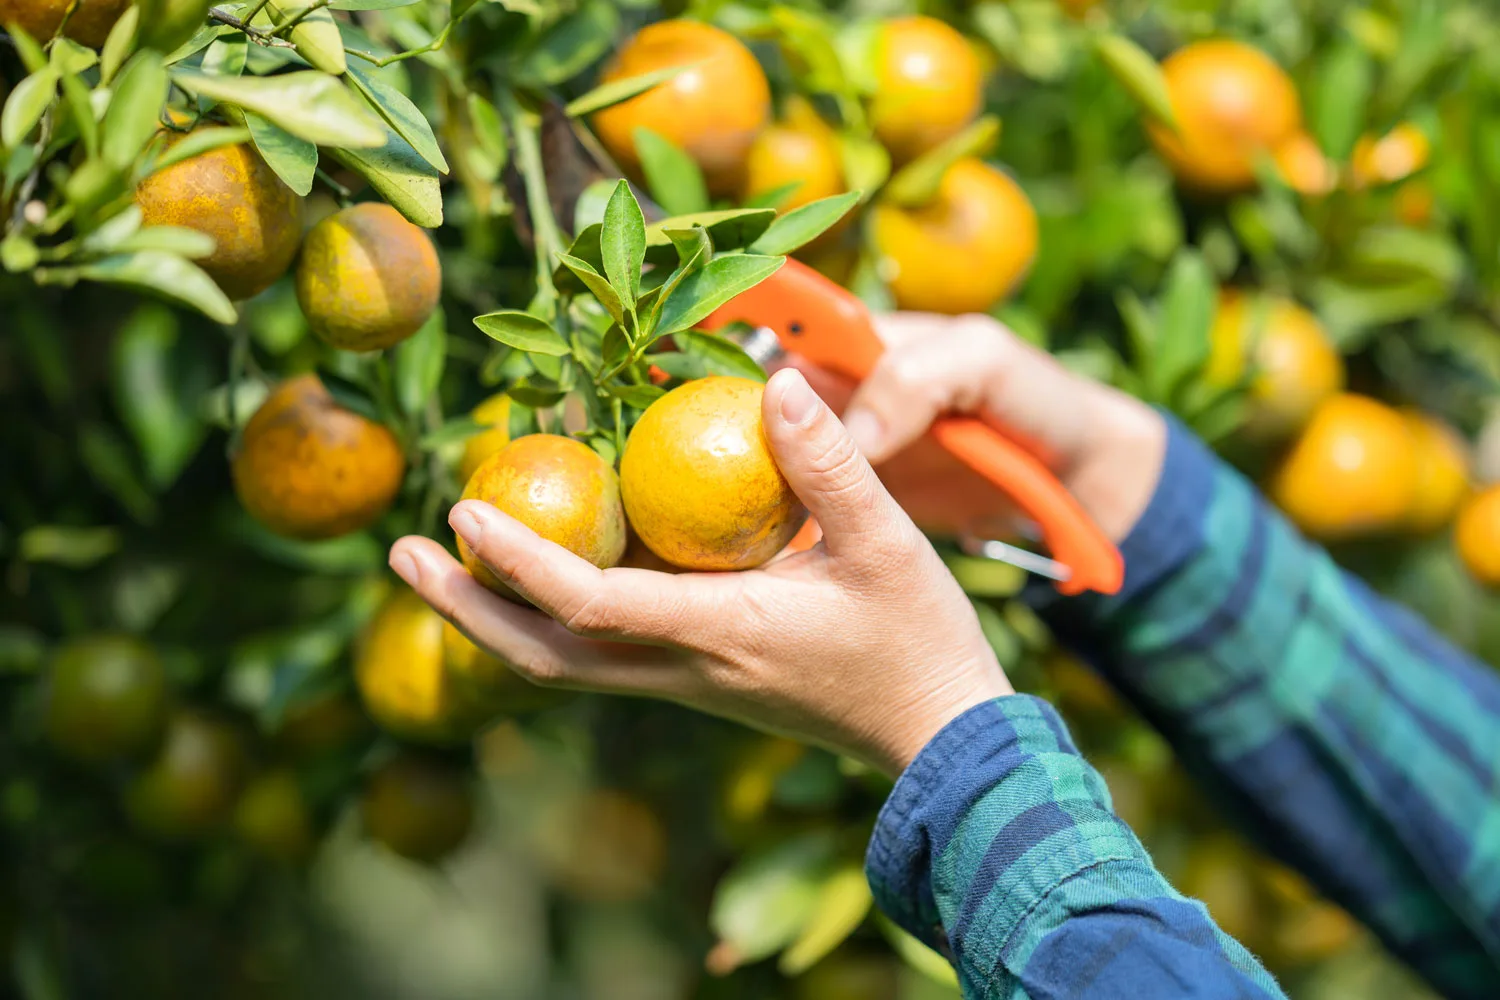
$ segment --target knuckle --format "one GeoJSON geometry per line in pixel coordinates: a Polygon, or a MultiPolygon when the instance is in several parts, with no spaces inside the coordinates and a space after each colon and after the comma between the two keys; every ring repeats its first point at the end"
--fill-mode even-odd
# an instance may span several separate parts
{"type": "Polygon", "coordinates": [[[562,609],[559,619],[568,630],[576,635],[587,636],[608,631],[614,623],[614,610],[598,593],[586,597],[570,607],[562,609]]]}
{"type": "Polygon", "coordinates": [[[529,682],[540,687],[551,687],[562,683],[566,675],[564,664],[554,655],[542,647],[529,652],[519,663],[512,664],[512,668],[523,678],[529,682]]]}

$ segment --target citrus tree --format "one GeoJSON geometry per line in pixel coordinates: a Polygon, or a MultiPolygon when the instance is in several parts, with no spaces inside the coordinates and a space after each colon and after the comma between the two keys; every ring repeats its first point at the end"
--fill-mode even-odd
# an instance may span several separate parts
{"type": "MultiPolygon", "coordinates": [[[[1487,4],[1450,2],[978,0],[966,3],[589,0],[0,0],[0,558],[4,872],[0,924],[16,987],[26,998],[121,995],[276,995],[941,997],[955,993],[945,961],[873,913],[860,858],[886,783],[848,761],[667,707],[535,689],[447,624],[385,571],[385,546],[411,531],[452,543],[480,580],[504,590],[446,530],[446,509],[462,495],[492,502],[599,565],[732,570],[760,564],[797,535],[802,515],[757,438],[761,368],[733,339],[701,329],[713,310],[800,257],[877,308],[992,313],[1072,366],[1174,412],[1259,482],[1302,529],[1479,655],[1500,661],[1500,492],[1500,424],[1493,408],[1500,368],[1499,79],[1487,52],[1500,28],[1487,4]],[[526,948],[459,947],[496,926],[465,893],[500,870],[526,948]],[[420,912],[431,937],[374,923],[371,912],[420,912]],[[716,459],[708,433],[746,438],[739,460],[716,459]]],[[[1017,601],[1021,571],[940,546],[1016,685],[1058,700],[1128,820],[1170,875],[1304,996],[1421,996],[1342,911],[1231,835],[1154,735],[1017,601]]]]}

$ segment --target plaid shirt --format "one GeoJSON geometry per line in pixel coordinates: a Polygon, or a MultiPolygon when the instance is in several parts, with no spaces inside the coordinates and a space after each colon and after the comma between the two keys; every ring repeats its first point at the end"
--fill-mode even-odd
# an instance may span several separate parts
{"type": "MultiPolygon", "coordinates": [[[[1251,835],[1371,927],[1389,947],[1449,998],[1500,998],[1500,675],[1446,644],[1415,616],[1378,598],[1303,539],[1244,480],[1174,423],[1159,491],[1123,547],[1128,569],[1125,589],[1116,597],[1038,598],[1038,607],[1056,631],[1097,665],[1168,738],[1189,768],[1230,799],[1231,813],[1251,835]]],[[[947,726],[906,770],[883,810],[868,852],[868,871],[880,905],[908,930],[950,955],[968,997],[1211,998],[1282,996],[1277,984],[1247,951],[1217,929],[1202,906],[1171,889],[1129,828],[1113,814],[1104,781],[1079,755],[1059,717],[1045,701],[1019,695],[980,704],[947,726]]]]}

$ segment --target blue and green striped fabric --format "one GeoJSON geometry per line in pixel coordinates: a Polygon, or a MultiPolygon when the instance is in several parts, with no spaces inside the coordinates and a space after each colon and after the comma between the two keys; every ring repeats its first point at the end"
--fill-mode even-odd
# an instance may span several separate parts
{"type": "MultiPolygon", "coordinates": [[[[1296,533],[1242,478],[1174,423],[1158,492],[1123,547],[1128,566],[1125,590],[1113,598],[1037,596],[1037,607],[1061,637],[1093,661],[1163,733],[1246,831],[1370,926],[1388,945],[1449,998],[1500,997],[1500,676],[1449,646],[1411,613],[1382,601],[1296,533]]],[[[878,821],[867,864],[878,901],[905,927],[948,951],[970,997],[1265,997],[1281,993],[1251,956],[1215,928],[1202,908],[1172,891],[1111,807],[1102,780],[1078,755],[1057,715],[1044,702],[1018,695],[976,706],[941,732],[903,775],[878,821]]]]}

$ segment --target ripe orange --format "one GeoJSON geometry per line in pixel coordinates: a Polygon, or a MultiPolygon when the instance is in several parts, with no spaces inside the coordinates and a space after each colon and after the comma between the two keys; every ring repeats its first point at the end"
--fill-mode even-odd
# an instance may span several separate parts
{"type": "Polygon", "coordinates": [[[313,332],[332,347],[356,351],[380,350],[395,345],[417,331],[437,307],[442,284],[439,260],[429,236],[384,202],[368,202],[352,206],[318,222],[305,236],[294,279],[298,302],[313,332]]]}
{"type": "Polygon", "coordinates": [[[1278,298],[1260,300],[1237,291],[1226,291],[1221,297],[1210,332],[1211,352],[1203,377],[1211,384],[1226,387],[1238,384],[1245,376],[1248,363],[1255,365],[1247,430],[1258,437],[1277,437],[1299,431],[1319,405],[1343,388],[1345,376],[1344,364],[1320,322],[1310,312],[1290,300],[1278,298]]]}
{"type": "Polygon", "coordinates": [[[159,737],[166,720],[170,692],[164,668],[155,650],[138,638],[104,635],[68,641],[54,653],[46,680],[45,728],[50,742],[60,752],[79,762],[97,764],[148,751],[159,737]]]}
{"type": "Polygon", "coordinates": [[[1037,216],[1025,193],[1009,176],[977,159],[964,159],[948,168],[934,202],[914,209],[878,202],[874,208],[871,233],[887,282],[900,309],[956,314],[988,311],[1022,280],[1036,257],[1039,234],[1037,216]]]}
{"type": "Polygon", "coordinates": [[[1189,44],[1169,57],[1161,64],[1179,128],[1177,132],[1154,124],[1149,131],[1153,142],[1181,180],[1189,186],[1212,194],[1229,193],[1254,186],[1256,157],[1274,150],[1301,129],[1301,113],[1298,95],[1288,74],[1262,51],[1238,42],[1221,39],[1189,44]]]}
{"type": "Polygon", "coordinates": [[[1390,530],[1401,526],[1409,515],[1415,495],[1418,464],[1416,443],[1405,419],[1398,412],[1373,398],[1347,393],[1332,397],[1319,407],[1270,483],[1270,496],[1309,536],[1324,540],[1337,540],[1390,530]]]}
{"type": "Polygon", "coordinates": [[[870,105],[870,120],[876,136],[898,164],[910,160],[958,133],[977,116],[982,103],[983,73],[978,55],[965,37],[954,28],[934,18],[919,15],[891,19],[881,26],[876,57],[876,89],[870,105]]]}
{"type": "Polygon", "coordinates": [[[415,593],[403,588],[391,597],[363,631],[355,653],[354,677],[367,711],[382,728],[408,741],[436,744],[468,741],[490,716],[487,707],[452,681],[445,664],[445,621],[415,593]]]}
{"type": "Polygon", "coordinates": [[[365,830],[371,838],[404,858],[427,864],[436,863],[456,849],[466,838],[472,825],[474,809],[473,794],[467,773],[448,761],[405,750],[378,767],[368,778],[361,805],[365,830]]]}
{"type": "Polygon", "coordinates": [[[564,703],[574,697],[572,692],[538,686],[529,682],[498,657],[476,645],[454,626],[443,621],[443,655],[448,681],[455,694],[469,703],[481,707],[486,721],[501,715],[514,715],[542,710],[564,703]]]}
{"type": "Polygon", "coordinates": [[[646,410],[628,438],[621,463],[621,490],[631,526],[650,550],[671,564],[694,570],[733,570],[757,567],[779,552],[798,531],[806,514],[773,460],[761,423],[762,384],[744,378],[712,377],[690,381],[659,398],[646,410]]]}
{"type": "MultiPolygon", "coordinates": [[[[72,5],[69,0],[0,0],[0,28],[12,24],[19,26],[36,41],[44,44],[54,36],[62,25],[64,16],[72,5]]],[[[111,29],[130,4],[129,0],[80,0],[67,23],[65,35],[85,46],[97,48],[103,45],[111,29]]]]}
{"type": "Polygon", "coordinates": [[[1500,587],[1500,484],[1488,487],[1468,500],[1459,514],[1455,531],[1455,542],[1461,560],[1476,579],[1490,587],[1500,587]]]}
{"type": "Polygon", "coordinates": [[[1338,169],[1324,154],[1312,136],[1304,130],[1298,130],[1275,147],[1273,154],[1278,171],[1286,184],[1299,193],[1310,196],[1321,196],[1331,193],[1338,185],[1338,169]]]}
{"type": "Polygon", "coordinates": [[[485,425],[487,429],[477,432],[465,442],[465,446],[459,469],[460,481],[467,483],[481,464],[496,452],[510,442],[509,424],[510,408],[509,396],[503,392],[494,394],[474,408],[470,415],[475,422],[485,425]]]}
{"type": "MultiPolygon", "coordinates": [[[[465,487],[461,499],[487,502],[554,542],[603,569],[618,564],[626,544],[626,515],[621,504],[619,480],[613,468],[589,447],[572,438],[548,434],[532,434],[511,441],[482,464],[465,487]]],[[[459,538],[458,551],[465,566],[484,586],[514,601],[519,599],[459,538]]]]}
{"type": "Polygon", "coordinates": [[[405,462],[400,445],[388,428],[338,406],[316,375],[309,374],[288,379],[275,388],[247,424],[232,467],[235,490],[247,511],[274,532],[298,538],[313,539],[333,537],[369,526],[389,508],[400,488],[405,462]]]}
{"type": "Polygon", "coordinates": [[[273,770],[259,776],[243,792],[235,809],[234,824],[237,833],[252,849],[271,860],[294,865],[306,861],[315,845],[315,834],[307,803],[295,773],[284,770],[273,770]]]}
{"type": "Polygon", "coordinates": [[[1416,410],[1407,410],[1403,413],[1416,444],[1417,466],[1414,500],[1408,516],[1408,524],[1413,531],[1423,533],[1435,531],[1451,521],[1468,493],[1470,460],[1466,443],[1456,430],[1440,420],[1416,410]]]}
{"type": "Polygon", "coordinates": [[[601,84],[671,67],[696,63],[670,80],[638,96],[594,114],[593,127],[611,156],[626,172],[639,179],[642,173],[635,145],[635,129],[645,127],[682,148],[702,168],[710,193],[719,196],[733,195],[743,184],[746,154],[770,116],[770,91],[766,76],[753,54],[733,36],[708,24],[682,19],[671,19],[649,24],[625,43],[601,75],[601,84]]]}
{"type": "MultiPolygon", "coordinates": [[[[134,194],[145,226],[172,225],[198,230],[216,240],[213,253],[195,262],[214,279],[230,299],[247,299],[266,289],[289,269],[302,238],[302,200],[280,179],[248,143],[217,148],[159,170],[142,181],[134,194]]],[[[181,141],[184,134],[172,135],[167,145],[181,141]]]]}
{"type": "Polygon", "coordinates": [[[801,102],[803,107],[789,112],[785,119],[764,129],[751,146],[747,156],[744,196],[746,200],[792,185],[797,185],[779,205],[783,212],[845,191],[841,153],[837,136],[812,108],[801,102]]]}
{"type": "Polygon", "coordinates": [[[1356,189],[1394,183],[1406,179],[1426,166],[1431,156],[1431,142],[1425,133],[1414,124],[1407,122],[1398,125],[1383,137],[1362,136],[1355,145],[1350,162],[1351,180],[1356,189]]]}
{"type": "Polygon", "coordinates": [[[141,832],[162,840],[175,841],[195,839],[215,832],[231,818],[246,770],[246,755],[240,732],[227,721],[197,710],[181,710],[170,719],[158,757],[126,788],[126,807],[132,821],[141,832]]]}

